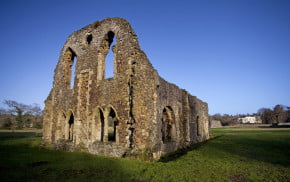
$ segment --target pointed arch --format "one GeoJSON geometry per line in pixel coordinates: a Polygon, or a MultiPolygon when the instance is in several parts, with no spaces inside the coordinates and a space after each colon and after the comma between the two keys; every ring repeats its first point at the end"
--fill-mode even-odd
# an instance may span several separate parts
{"type": "Polygon", "coordinates": [[[95,108],[93,114],[93,118],[91,132],[91,139],[94,141],[99,141],[104,142],[105,134],[105,114],[104,110],[100,107],[99,106],[95,108]]]}
{"type": "Polygon", "coordinates": [[[114,77],[114,73],[115,67],[114,69],[115,63],[115,58],[114,49],[115,45],[113,45],[115,41],[115,34],[111,31],[109,31],[108,34],[109,48],[108,52],[106,56],[106,61],[105,65],[106,65],[105,73],[105,77],[106,79],[109,78],[114,77]]]}
{"type": "Polygon", "coordinates": [[[86,43],[89,45],[92,43],[93,37],[91,33],[88,33],[86,36],[86,43]]]}
{"type": "Polygon", "coordinates": [[[117,127],[119,124],[119,120],[117,116],[117,114],[115,110],[111,105],[110,107],[108,107],[106,120],[107,122],[108,130],[107,128],[108,141],[112,142],[116,142],[118,137],[117,134],[117,127]]]}
{"type": "Polygon", "coordinates": [[[105,125],[105,121],[104,114],[103,110],[100,108],[98,108],[99,123],[100,129],[100,141],[104,142],[105,125]]]}
{"type": "Polygon", "coordinates": [[[68,137],[69,135],[69,140],[73,141],[74,135],[73,137],[74,125],[74,116],[72,113],[69,118],[68,125],[69,123],[69,133],[68,137]]]}
{"type": "Polygon", "coordinates": [[[114,49],[115,47],[115,45],[112,46],[113,43],[115,38],[115,33],[112,31],[108,31],[105,35],[101,43],[98,55],[98,80],[107,79],[115,76],[116,69],[114,49]]]}
{"type": "Polygon", "coordinates": [[[65,122],[65,130],[64,128],[65,132],[64,130],[65,135],[65,139],[68,140],[73,141],[75,137],[74,134],[74,128],[75,118],[73,112],[70,110],[69,110],[66,115],[65,122]]]}
{"type": "Polygon", "coordinates": [[[64,77],[64,84],[65,88],[70,88],[71,90],[74,86],[75,73],[76,69],[77,56],[75,52],[69,47],[68,47],[65,52],[64,54],[63,63],[64,77]]]}
{"type": "Polygon", "coordinates": [[[175,118],[173,110],[170,106],[167,106],[163,109],[162,114],[162,127],[161,125],[162,141],[164,143],[169,142],[176,141],[176,125],[175,118]]]}

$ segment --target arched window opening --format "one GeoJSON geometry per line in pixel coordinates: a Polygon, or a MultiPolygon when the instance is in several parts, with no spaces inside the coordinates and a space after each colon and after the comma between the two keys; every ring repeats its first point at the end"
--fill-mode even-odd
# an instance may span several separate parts
{"type": "Polygon", "coordinates": [[[118,120],[116,116],[116,113],[113,108],[110,108],[110,112],[108,118],[108,141],[115,142],[116,142],[116,131],[118,123],[118,120]]]}
{"type": "Polygon", "coordinates": [[[75,56],[74,55],[72,59],[71,72],[71,80],[70,85],[71,87],[69,88],[73,89],[74,87],[75,76],[77,75],[75,75],[76,67],[77,57],[75,56]]]}
{"type": "Polygon", "coordinates": [[[62,139],[65,139],[65,128],[66,122],[65,124],[66,118],[66,116],[64,112],[62,114],[61,126],[62,130],[61,129],[62,135],[62,139]]]}
{"type": "Polygon", "coordinates": [[[106,61],[105,66],[106,64],[105,73],[105,79],[111,78],[114,77],[114,61],[115,63],[114,46],[116,45],[112,45],[115,43],[115,34],[111,31],[109,32],[108,32],[107,36],[107,40],[109,44],[108,49],[108,51],[106,57],[106,61]]]}
{"type": "Polygon", "coordinates": [[[88,34],[86,39],[87,43],[87,44],[91,44],[93,36],[92,38],[92,34],[88,34]]]}
{"type": "Polygon", "coordinates": [[[74,85],[75,72],[76,68],[77,56],[74,51],[70,48],[68,48],[65,53],[63,59],[63,69],[64,73],[63,78],[63,84],[62,82],[64,88],[68,89],[72,89],[74,85]]]}
{"type": "Polygon", "coordinates": [[[162,141],[165,142],[163,143],[170,142],[174,141],[176,136],[175,121],[174,115],[173,111],[171,107],[168,106],[163,109],[162,118],[162,125],[161,129],[162,137],[162,141]]]}
{"type": "Polygon", "coordinates": [[[74,86],[74,81],[76,68],[77,56],[74,51],[70,48],[69,47],[65,53],[64,58],[64,62],[65,82],[66,88],[68,88],[72,89],[74,86]]]}
{"type": "Polygon", "coordinates": [[[101,136],[100,134],[101,138],[100,136],[100,141],[102,141],[103,143],[104,139],[104,125],[105,127],[104,116],[103,112],[100,108],[99,110],[99,114],[100,128],[101,126],[100,130],[101,136]]]}
{"type": "Polygon", "coordinates": [[[74,117],[72,113],[70,116],[69,122],[68,120],[69,128],[68,139],[72,141],[73,139],[73,135],[74,121],[74,117]]]}
{"type": "Polygon", "coordinates": [[[202,135],[201,134],[200,129],[200,123],[199,116],[197,116],[196,119],[197,135],[198,136],[202,135]]]}

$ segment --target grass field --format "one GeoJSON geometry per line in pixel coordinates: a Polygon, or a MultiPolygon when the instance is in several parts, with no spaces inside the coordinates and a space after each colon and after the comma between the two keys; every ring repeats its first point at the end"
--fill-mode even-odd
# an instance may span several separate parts
{"type": "Polygon", "coordinates": [[[97,156],[84,153],[76,153],[47,150],[39,147],[40,142],[39,131],[35,133],[31,131],[21,132],[16,132],[4,131],[0,132],[0,169],[1,181],[82,181],[86,182],[91,181],[128,181],[135,182],[164,181],[168,182],[173,181],[179,182],[184,181],[214,181],[231,181],[235,182],[256,181],[270,181],[285,182],[290,181],[290,129],[244,128],[225,128],[212,130],[212,140],[195,146],[191,149],[181,151],[165,158],[158,162],[145,162],[126,159],[97,156]]]}

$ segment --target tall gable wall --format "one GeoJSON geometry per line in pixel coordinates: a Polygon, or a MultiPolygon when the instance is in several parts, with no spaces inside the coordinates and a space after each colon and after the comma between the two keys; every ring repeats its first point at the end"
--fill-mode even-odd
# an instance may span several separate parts
{"type": "Polygon", "coordinates": [[[128,22],[121,18],[108,18],[85,27],[71,34],[61,50],[59,61],[55,70],[53,87],[45,103],[43,143],[53,144],[58,149],[74,150],[80,146],[91,153],[115,156],[137,156],[144,152],[151,158],[158,158],[162,155],[207,139],[209,138],[207,104],[192,96],[187,91],[179,89],[176,85],[167,82],[159,76],[140,47],[135,33],[128,22]],[[111,48],[114,53],[114,76],[110,78],[105,78],[106,56],[111,48]],[[115,36],[116,45],[112,45],[115,36]],[[75,65],[75,71],[71,68],[75,65]]]}

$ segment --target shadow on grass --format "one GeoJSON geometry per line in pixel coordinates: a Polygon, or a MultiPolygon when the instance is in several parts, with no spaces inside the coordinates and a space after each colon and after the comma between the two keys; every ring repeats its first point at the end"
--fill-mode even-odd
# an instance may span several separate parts
{"type": "Polygon", "coordinates": [[[247,161],[248,158],[251,161],[259,161],[281,166],[288,167],[290,166],[290,131],[282,129],[282,130],[277,129],[269,130],[256,129],[250,130],[237,130],[233,129],[231,130],[217,130],[213,132],[215,136],[209,140],[202,143],[196,144],[190,147],[183,149],[177,151],[166,155],[161,158],[158,162],[168,162],[178,160],[182,156],[193,150],[199,149],[200,147],[205,146],[207,151],[214,151],[214,155],[218,158],[225,158],[228,156],[241,156],[240,161],[247,161]]]}
{"type": "Polygon", "coordinates": [[[270,126],[259,126],[259,128],[290,128],[290,125],[272,125],[270,126]]]}
{"type": "Polygon", "coordinates": [[[177,160],[184,155],[185,155],[189,152],[193,150],[195,150],[201,147],[206,144],[210,141],[215,140],[223,136],[224,135],[217,135],[219,136],[214,136],[209,139],[209,140],[199,143],[193,145],[186,148],[180,149],[176,151],[165,155],[161,157],[158,161],[158,162],[162,162],[164,163],[177,160]]]}
{"type": "Polygon", "coordinates": [[[285,167],[290,167],[290,137],[289,130],[278,130],[276,131],[233,131],[230,133],[225,133],[225,137],[221,138],[218,142],[211,142],[207,147],[214,151],[220,151],[228,153],[228,155],[237,155],[244,158],[270,163],[276,165],[281,165],[285,167]]]}
{"type": "Polygon", "coordinates": [[[33,132],[16,132],[10,131],[12,132],[0,132],[0,141],[6,140],[10,140],[23,138],[32,137],[41,137],[42,135],[41,133],[33,132]]]}
{"type": "Polygon", "coordinates": [[[38,146],[31,146],[32,143],[36,143],[40,144],[40,138],[35,138],[35,133],[31,132],[27,132],[23,133],[19,132],[11,134],[10,132],[6,133],[2,132],[0,139],[0,169],[1,181],[58,181],[115,181],[133,181],[134,171],[130,165],[130,161],[115,158],[93,155],[85,153],[57,151],[45,149],[38,146]],[[129,163],[128,165],[124,165],[124,163],[129,163]]]}

